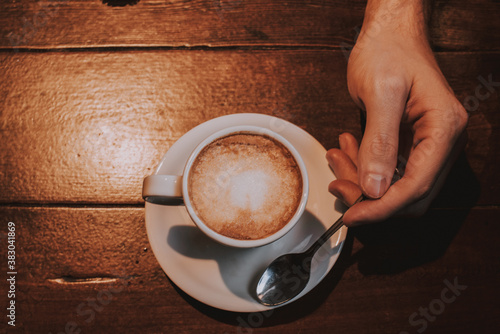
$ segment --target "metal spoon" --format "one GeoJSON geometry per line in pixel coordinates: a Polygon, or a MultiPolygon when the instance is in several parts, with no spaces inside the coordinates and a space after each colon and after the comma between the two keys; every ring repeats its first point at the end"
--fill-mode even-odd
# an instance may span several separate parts
{"type": "MultiPolygon", "coordinates": [[[[273,261],[267,268],[262,275],[257,285],[256,292],[258,301],[267,306],[275,306],[286,302],[297,296],[306,286],[310,277],[311,264],[313,256],[320,247],[339,229],[343,226],[343,214],[324,234],[305,251],[301,253],[294,253],[282,255],[273,261]]],[[[354,204],[362,201],[366,198],[362,194],[354,204]]]]}
{"type": "MultiPolygon", "coordinates": [[[[283,255],[274,260],[267,268],[262,275],[257,285],[256,292],[257,298],[260,303],[269,306],[274,306],[282,304],[292,299],[302,292],[309,280],[312,259],[317,250],[339,229],[343,226],[343,214],[322,236],[305,251],[301,253],[295,253],[283,255]]],[[[391,182],[391,185],[403,177],[404,170],[396,168],[391,182]]],[[[365,195],[361,195],[352,205],[356,204],[366,199],[365,195]]]]}

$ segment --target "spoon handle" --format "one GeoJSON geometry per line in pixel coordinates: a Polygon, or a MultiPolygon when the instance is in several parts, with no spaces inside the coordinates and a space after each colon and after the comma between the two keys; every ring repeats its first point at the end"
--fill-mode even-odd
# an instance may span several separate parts
{"type": "MultiPolygon", "coordinates": [[[[305,253],[311,257],[312,257],[321,246],[336,232],[344,225],[343,220],[343,216],[345,215],[342,215],[332,226],[319,237],[317,241],[312,244],[306,251],[305,253]]],[[[366,199],[366,198],[363,194],[352,204],[354,205],[366,199]]]]}

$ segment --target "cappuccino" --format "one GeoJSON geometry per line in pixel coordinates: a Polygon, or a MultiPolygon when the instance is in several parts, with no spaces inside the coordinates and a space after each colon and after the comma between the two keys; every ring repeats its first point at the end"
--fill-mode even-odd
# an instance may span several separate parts
{"type": "Polygon", "coordinates": [[[269,136],[243,132],[237,132],[218,139],[204,147],[193,163],[188,178],[188,192],[193,209],[206,226],[218,233],[231,238],[243,240],[252,240],[264,238],[277,232],[289,222],[298,209],[303,193],[303,182],[300,169],[294,157],[284,145],[269,136]]]}

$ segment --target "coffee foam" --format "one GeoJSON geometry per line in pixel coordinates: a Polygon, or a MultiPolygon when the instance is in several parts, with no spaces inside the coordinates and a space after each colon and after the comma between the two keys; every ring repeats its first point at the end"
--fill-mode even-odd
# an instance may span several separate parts
{"type": "Polygon", "coordinates": [[[267,136],[243,133],[237,133],[218,139],[210,144],[201,151],[192,166],[188,182],[189,194],[192,205],[199,218],[210,228],[220,234],[237,239],[261,239],[274,233],[286,225],[296,212],[302,196],[302,178],[300,170],[295,160],[291,154],[282,144],[267,136]]]}

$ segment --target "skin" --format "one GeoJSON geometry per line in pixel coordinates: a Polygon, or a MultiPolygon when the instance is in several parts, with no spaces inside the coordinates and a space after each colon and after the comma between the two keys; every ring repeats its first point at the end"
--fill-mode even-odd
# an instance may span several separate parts
{"type": "Polygon", "coordinates": [[[326,157],[337,178],[329,186],[329,191],[350,206],[362,192],[371,199],[354,205],[345,213],[344,222],[347,226],[352,226],[381,221],[396,215],[421,215],[426,211],[442,185],[446,176],[454,161],[465,145],[465,131],[468,115],[454,94],[440,70],[427,40],[422,0],[374,0],[368,1],[362,29],[349,58],[347,78],[349,91],[353,99],[366,113],[366,128],[360,146],[351,134],[345,133],[339,137],[340,148],[329,149],[326,157]],[[405,172],[403,177],[391,186],[391,181],[396,167],[405,172]]]}

